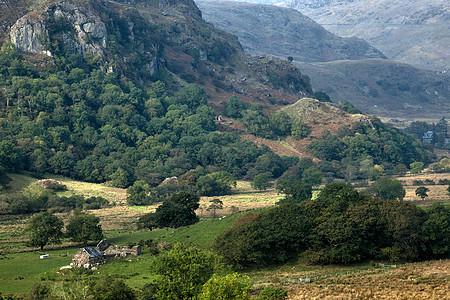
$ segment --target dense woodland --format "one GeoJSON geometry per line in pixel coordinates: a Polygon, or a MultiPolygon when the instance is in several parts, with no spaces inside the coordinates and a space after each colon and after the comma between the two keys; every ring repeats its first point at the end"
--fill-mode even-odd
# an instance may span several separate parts
{"type": "MultiPolygon", "coordinates": [[[[280,157],[265,147],[257,147],[254,143],[244,140],[237,134],[217,131],[215,120],[217,112],[208,105],[206,91],[194,84],[168,90],[164,81],[167,74],[154,78],[154,82],[141,87],[119,73],[100,71],[91,56],[63,55],[65,64],[42,62],[38,65],[30,63],[30,56],[16,52],[7,42],[0,54],[0,104],[1,108],[0,129],[0,160],[3,185],[7,183],[5,172],[29,171],[39,177],[48,172],[94,183],[107,182],[113,186],[130,189],[129,203],[135,205],[164,200],[174,192],[186,190],[203,195],[219,195],[228,193],[235,179],[253,180],[256,175],[263,174],[270,180],[288,177],[304,178],[311,185],[318,185],[324,177],[328,183],[335,179],[356,180],[376,179],[382,174],[400,174],[407,171],[412,163],[419,161],[426,162],[429,156],[417,140],[373,118],[369,124],[360,123],[348,128],[341,128],[337,134],[326,133],[309,145],[311,154],[320,159],[319,164],[307,159],[299,161],[297,157],[280,157]],[[177,184],[160,185],[164,179],[173,176],[180,177],[177,184]]],[[[291,118],[282,111],[268,114],[262,105],[249,104],[233,95],[226,104],[224,114],[243,123],[248,133],[268,139],[276,139],[292,136],[296,139],[308,137],[310,129],[300,118],[291,118]]],[[[2,201],[2,213],[32,212],[47,207],[46,200],[42,200],[40,205],[14,205],[15,199],[24,198],[20,195],[2,201]]],[[[360,113],[349,102],[342,102],[341,107],[351,113],[360,113]]],[[[323,93],[317,92],[317,97],[329,102],[323,93]]]]}

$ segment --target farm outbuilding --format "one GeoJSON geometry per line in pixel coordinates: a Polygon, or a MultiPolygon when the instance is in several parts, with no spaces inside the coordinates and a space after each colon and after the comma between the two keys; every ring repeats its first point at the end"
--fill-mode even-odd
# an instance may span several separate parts
{"type": "Polygon", "coordinates": [[[78,250],[74,256],[73,255],[72,261],[72,265],[74,266],[88,268],[92,267],[92,266],[105,263],[105,258],[102,252],[93,247],[85,247],[78,250]]]}

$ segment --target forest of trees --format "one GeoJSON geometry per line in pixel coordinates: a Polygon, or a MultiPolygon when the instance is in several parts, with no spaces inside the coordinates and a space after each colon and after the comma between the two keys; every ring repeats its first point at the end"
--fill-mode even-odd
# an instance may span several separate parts
{"type": "Polygon", "coordinates": [[[321,264],[350,263],[371,259],[414,260],[445,257],[449,254],[450,236],[450,209],[438,203],[426,210],[411,203],[383,198],[375,198],[357,191],[351,185],[335,183],[327,185],[313,201],[307,200],[298,201],[295,197],[286,202],[271,209],[257,213],[248,212],[234,222],[232,226],[215,240],[214,249],[230,263],[243,267],[264,266],[285,262],[299,256],[310,263],[321,264]]]}

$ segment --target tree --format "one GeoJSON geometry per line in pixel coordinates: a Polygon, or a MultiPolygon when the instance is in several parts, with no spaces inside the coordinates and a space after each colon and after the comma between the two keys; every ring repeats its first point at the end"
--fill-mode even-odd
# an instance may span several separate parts
{"type": "Polygon", "coordinates": [[[15,147],[11,142],[4,140],[0,142],[0,166],[3,166],[4,169],[8,171],[12,171],[14,172],[22,168],[23,160],[23,156],[24,156],[21,150],[21,149],[15,147]]]}
{"type": "Polygon", "coordinates": [[[283,179],[279,185],[277,186],[277,190],[282,193],[286,194],[286,197],[278,203],[291,202],[299,203],[312,197],[312,186],[306,183],[299,180],[287,179],[283,179]]]}
{"type": "Polygon", "coordinates": [[[183,191],[172,195],[169,200],[182,206],[193,212],[197,209],[199,208],[199,204],[200,198],[198,195],[188,192],[183,191]]]}
{"type": "Polygon", "coordinates": [[[121,168],[118,168],[117,171],[110,175],[111,183],[112,186],[120,188],[125,188],[129,186],[130,182],[130,176],[128,172],[121,168]]]}
{"type": "Polygon", "coordinates": [[[219,276],[215,274],[203,285],[202,292],[199,296],[199,299],[210,300],[222,299],[223,300],[247,300],[251,299],[251,292],[250,290],[252,285],[249,279],[249,277],[240,275],[235,273],[223,276],[219,276]]]}
{"type": "Polygon", "coordinates": [[[156,222],[156,220],[155,213],[147,213],[149,214],[145,214],[138,219],[137,224],[137,228],[140,229],[149,229],[151,230],[158,227],[158,225],[156,222]]]}
{"type": "Polygon", "coordinates": [[[265,190],[269,187],[269,184],[267,176],[265,173],[263,173],[255,176],[251,184],[252,188],[257,189],[260,191],[265,190]]]}
{"type": "Polygon", "coordinates": [[[449,255],[450,251],[450,208],[447,207],[441,204],[433,204],[427,212],[427,220],[423,224],[421,229],[425,240],[425,244],[427,248],[428,255],[433,258],[440,257],[445,257],[449,255]]]}
{"type": "Polygon", "coordinates": [[[289,116],[283,111],[279,111],[270,117],[269,120],[270,125],[271,129],[276,135],[281,136],[286,136],[291,134],[291,120],[289,116]]]}
{"type": "Polygon", "coordinates": [[[85,247],[89,240],[99,240],[103,237],[103,233],[101,227],[99,223],[100,222],[99,218],[92,214],[78,213],[69,220],[69,223],[66,228],[66,234],[72,241],[77,242],[81,242],[85,247]]]}
{"type": "MultiPolygon", "coordinates": [[[[157,207],[154,216],[154,224],[159,227],[167,227],[176,228],[193,224],[197,222],[198,218],[195,213],[195,212],[179,204],[172,201],[165,201],[164,203],[157,207]]],[[[150,217],[149,221],[153,221],[150,217]]]]}
{"type": "Polygon", "coordinates": [[[314,167],[310,167],[303,172],[302,177],[302,181],[307,184],[313,186],[317,186],[321,184],[322,180],[322,172],[315,167],[313,166],[314,167]]]}
{"type": "Polygon", "coordinates": [[[318,196],[314,201],[306,201],[302,203],[306,210],[305,214],[309,217],[312,228],[308,236],[308,242],[309,248],[304,254],[305,258],[314,263],[348,263],[358,261],[372,255],[378,250],[378,243],[381,239],[381,235],[382,231],[379,225],[379,214],[375,204],[365,200],[350,184],[334,183],[325,186],[318,196]]]}
{"type": "Polygon", "coordinates": [[[157,295],[162,299],[174,300],[185,299],[192,299],[200,293],[204,284],[210,279],[217,265],[217,258],[211,253],[192,246],[185,246],[179,243],[167,253],[159,256],[155,262],[153,268],[154,272],[161,276],[156,280],[157,286],[157,295]]]}
{"type": "Polygon", "coordinates": [[[47,212],[42,212],[32,217],[29,221],[27,226],[27,230],[30,234],[29,246],[39,246],[42,251],[44,246],[50,243],[60,243],[60,241],[63,236],[62,229],[64,226],[63,221],[59,218],[47,212]]]}
{"type": "Polygon", "coordinates": [[[427,191],[428,193],[429,191],[430,190],[426,187],[422,186],[420,187],[418,187],[415,191],[416,196],[418,196],[422,198],[423,201],[426,197],[428,197],[427,191]]]}
{"type": "Polygon", "coordinates": [[[303,121],[299,118],[294,118],[292,122],[291,133],[291,134],[295,139],[299,140],[304,138],[307,137],[310,131],[310,130],[307,125],[305,125],[303,121]]]}
{"type": "Polygon", "coordinates": [[[301,250],[307,248],[304,243],[309,231],[309,227],[306,214],[300,205],[291,203],[287,203],[275,207],[269,210],[258,214],[250,212],[235,220],[233,225],[216,238],[213,244],[213,248],[229,263],[239,266],[248,267],[258,265],[260,266],[281,263],[285,262],[299,254],[301,250]]]}
{"type": "Polygon", "coordinates": [[[232,95],[226,105],[225,114],[226,116],[234,118],[241,118],[242,116],[241,112],[245,109],[245,105],[242,99],[234,95],[232,95]]]}
{"type": "Polygon", "coordinates": [[[220,171],[202,176],[198,179],[197,183],[200,194],[206,196],[216,196],[225,195],[231,192],[231,186],[235,186],[236,182],[232,174],[224,171],[220,171]]]}
{"type": "Polygon", "coordinates": [[[212,199],[214,200],[210,200],[210,204],[211,203],[208,208],[208,210],[213,210],[213,218],[216,218],[216,210],[221,209],[219,210],[223,209],[223,202],[219,199],[212,199]]]}
{"type": "Polygon", "coordinates": [[[414,162],[410,164],[410,173],[412,174],[416,174],[421,172],[423,168],[424,164],[425,163],[419,162],[414,162]]]}
{"type": "Polygon", "coordinates": [[[400,181],[396,179],[392,179],[386,176],[384,176],[372,183],[370,187],[369,186],[369,191],[375,196],[381,199],[386,200],[393,200],[397,199],[401,201],[406,194],[406,192],[402,185],[400,181]]]}
{"type": "Polygon", "coordinates": [[[321,91],[315,91],[312,96],[312,98],[316,99],[322,102],[332,102],[329,96],[325,92],[321,91]]]}
{"type": "Polygon", "coordinates": [[[151,203],[151,198],[149,194],[151,188],[150,187],[145,181],[141,180],[140,180],[138,181],[137,181],[131,186],[127,188],[127,200],[128,204],[133,205],[147,205],[151,203]]]}
{"type": "MultiPolygon", "coordinates": [[[[422,231],[423,225],[427,218],[425,211],[420,207],[412,203],[404,201],[383,201],[384,203],[379,206],[381,217],[377,220],[383,224],[385,233],[383,239],[385,244],[384,246],[393,250],[398,249],[398,259],[416,260],[420,258],[425,249],[423,243],[424,237],[422,231]]],[[[383,243],[379,243],[379,248],[383,248],[383,243]]]]}
{"type": "Polygon", "coordinates": [[[178,93],[177,98],[178,103],[187,105],[190,109],[194,109],[202,105],[206,105],[207,104],[207,100],[205,99],[207,98],[206,93],[202,88],[194,84],[189,84],[181,89],[178,93]]]}

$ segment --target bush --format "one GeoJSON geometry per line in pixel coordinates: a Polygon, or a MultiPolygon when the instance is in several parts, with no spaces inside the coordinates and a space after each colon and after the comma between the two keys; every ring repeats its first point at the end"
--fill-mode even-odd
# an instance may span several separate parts
{"type": "Polygon", "coordinates": [[[287,299],[288,293],[286,290],[281,287],[276,287],[270,286],[265,288],[260,292],[260,293],[257,299],[260,300],[283,300],[287,299]]]}
{"type": "Polygon", "coordinates": [[[97,281],[93,281],[89,286],[88,294],[95,300],[135,300],[136,296],[133,290],[129,287],[122,281],[114,278],[110,276],[106,276],[101,280],[97,281]]]}
{"type": "Polygon", "coordinates": [[[439,185],[450,185],[450,180],[448,179],[439,179],[438,184],[439,185]]]}
{"type": "Polygon", "coordinates": [[[153,270],[161,276],[156,280],[157,288],[157,294],[160,299],[192,299],[198,295],[202,290],[203,285],[210,279],[217,265],[217,260],[215,256],[209,252],[190,246],[185,246],[181,244],[176,244],[172,250],[165,254],[159,256],[154,263],[153,270]]]}
{"type": "Polygon", "coordinates": [[[127,188],[127,200],[128,204],[133,205],[146,205],[151,204],[152,200],[152,199],[149,194],[151,189],[149,185],[144,181],[142,180],[138,180],[140,181],[137,181],[131,186],[127,188]]]}
{"type": "Polygon", "coordinates": [[[425,185],[435,185],[436,183],[434,181],[430,179],[426,179],[424,182],[425,185]]]}
{"type": "Polygon", "coordinates": [[[250,293],[250,289],[252,285],[248,277],[239,275],[235,273],[224,276],[218,276],[214,274],[207,282],[203,285],[202,292],[199,296],[199,299],[206,300],[214,300],[218,299],[229,300],[247,300],[251,299],[250,293]]]}

